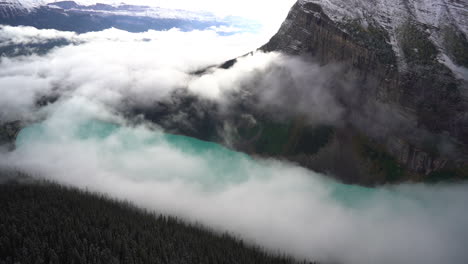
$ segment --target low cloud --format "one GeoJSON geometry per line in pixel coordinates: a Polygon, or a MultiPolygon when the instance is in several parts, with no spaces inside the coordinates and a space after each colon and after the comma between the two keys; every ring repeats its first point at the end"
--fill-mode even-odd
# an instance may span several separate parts
{"type": "Polygon", "coordinates": [[[21,45],[39,43],[44,43],[51,40],[65,39],[78,42],[79,38],[77,34],[73,32],[68,32],[60,31],[52,29],[44,29],[40,30],[33,27],[16,27],[0,25],[0,47],[11,45],[21,45]]]}
{"type": "Polygon", "coordinates": [[[120,107],[130,100],[135,105],[150,106],[156,102],[164,99],[176,89],[187,89],[192,93],[207,99],[225,104],[231,99],[229,95],[241,91],[249,93],[259,101],[263,108],[274,108],[286,114],[304,114],[314,121],[335,122],[341,118],[343,110],[340,105],[333,90],[335,75],[341,71],[338,66],[321,67],[314,63],[295,57],[290,57],[276,53],[265,54],[261,52],[252,53],[238,59],[236,64],[229,69],[211,68],[202,75],[195,75],[191,73],[219,64],[255,49],[261,42],[258,36],[247,33],[239,33],[228,36],[217,35],[217,29],[202,31],[182,32],[176,29],[165,31],[150,31],[143,33],[131,33],[115,29],[81,34],[51,30],[40,30],[28,27],[1,27],[0,38],[11,44],[23,45],[64,38],[72,44],[62,47],[58,47],[43,55],[20,56],[12,58],[3,57],[0,62],[0,85],[6,92],[7,96],[3,97],[0,113],[0,119],[9,121],[19,119],[31,113],[39,99],[53,95],[70,96],[81,95],[114,107],[120,107]]]}
{"type": "MultiPolygon", "coordinates": [[[[226,36],[220,35],[217,28],[201,31],[182,32],[178,29],[132,33],[116,29],[80,34],[50,30],[40,30],[29,27],[18,27],[0,26],[0,42],[18,46],[63,40],[67,43],[43,53],[12,57],[0,57],[0,83],[5,95],[0,100],[0,120],[7,121],[34,119],[38,101],[48,102],[57,97],[84,96],[103,103],[119,111],[126,111],[130,108],[152,108],[159,101],[171,101],[170,95],[176,90],[185,89],[194,95],[217,104],[223,109],[240,102],[264,112],[274,112],[277,118],[303,117],[310,124],[328,124],[336,126],[352,125],[364,133],[384,141],[389,137],[402,138],[421,148],[429,142],[437,142],[439,151],[446,156],[458,156],[458,148],[451,138],[443,135],[434,135],[417,128],[417,121],[405,115],[399,106],[379,103],[369,99],[372,83],[363,83],[352,70],[334,64],[323,66],[306,57],[292,57],[277,53],[252,52],[267,40],[265,36],[242,32],[226,36]],[[248,54],[237,59],[236,63],[227,69],[211,66],[220,64],[240,54],[248,54]],[[194,72],[204,72],[198,76],[194,72]]],[[[180,112],[173,118],[179,123],[190,124],[180,112]]]]}
{"type": "Polygon", "coordinates": [[[256,52],[237,59],[236,63],[228,69],[216,68],[200,77],[193,79],[189,84],[189,90],[209,98],[216,99],[225,103],[234,103],[230,100],[237,100],[252,101],[256,104],[255,108],[261,109],[265,112],[274,112],[279,115],[290,116],[305,116],[307,121],[314,124],[321,123],[337,124],[342,123],[345,109],[339,99],[339,95],[345,93],[351,93],[354,88],[352,78],[348,82],[344,77],[342,81],[336,81],[336,76],[344,76],[342,67],[335,65],[322,66],[312,61],[299,57],[293,57],[277,53],[268,53],[256,52]],[[242,92],[244,96],[237,94],[242,92]]]}
{"type": "Polygon", "coordinates": [[[129,200],[138,206],[164,213],[179,216],[189,221],[195,221],[220,231],[229,231],[252,243],[259,245],[275,252],[280,251],[302,258],[334,263],[465,263],[468,257],[464,248],[468,240],[465,224],[468,220],[468,214],[465,209],[468,198],[468,184],[431,186],[419,185],[405,185],[372,189],[338,184],[320,175],[287,163],[270,160],[254,160],[242,154],[234,154],[215,148],[200,150],[168,137],[161,132],[144,126],[130,127],[125,125],[125,121],[109,112],[106,107],[83,97],[76,96],[48,108],[49,116],[42,124],[33,126],[22,132],[17,150],[1,156],[0,166],[18,167],[40,178],[44,177],[61,183],[107,194],[116,198],[129,200]]]}
{"type": "Polygon", "coordinates": [[[56,48],[44,55],[19,56],[14,58],[2,57],[0,61],[0,86],[5,96],[0,99],[0,120],[20,119],[31,112],[39,98],[55,93],[62,95],[82,95],[112,105],[120,104],[124,98],[131,98],[142,104],[150,104],[162,98],[175,89],[187,86],[191,77],[191,72],[217,64],[253,49],[260,44],[259,36],[248,33],[239,33],[228,36],[221,36],[214,30],[183,32],[176,29],[165,31],[150,31],[143,33],[131,33],[115,29],[78,35],[73,33],[50,30],[39,30],[28,27],[6,27],[0,27],[0,39],[6,43],[20,45],[44,42],[55,39],[65,38],[74,44],[56,48]]]}

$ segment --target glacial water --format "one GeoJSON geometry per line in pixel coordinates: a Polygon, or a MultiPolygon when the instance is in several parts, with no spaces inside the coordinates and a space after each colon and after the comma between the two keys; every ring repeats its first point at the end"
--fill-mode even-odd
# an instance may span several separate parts
{"type": "MultiPolygon", "coordinates": [[[[116,168],[126,169],[119,166],[119,159],[127,153],[143,152],[154,147],[163,146],[192,157],[203,159],[203,163],[209,164],[209,171],[203,170],[202,174],[198,171],[192,171],[193,175],[186,177],[199,182],[207,189],[224,186],[228,184],[246,182],[250,173],[245,170],[253,169],[258,177],[269,172],[268,163],[257,162],[246,154],[234,151],[215,143],[203,141],[194,138],[178,135],[163,133],[159,131],[146,131],[142,134],[138,128],[124,128],[119,125],[107,122],[95,120],[88,120],[71,129],[63,129],[64,134],[54,132],[48,124],[40,123],[31,125],[21,130],[17,137],[16,143],[18,147],[41,142],[46,145],[58,143],[62,141],[89,142],[100,145],[100,154],[116,163],[116,168]],[[111,138],[119,143],[108,144],[111,138]]],[[[358,207],[373,195],[373,189],[356,186],[341,184],[329,179],[323,179],[332,197],[344,205],[350,207],[358,207]]],[[[132,174],[141,173],[139,169],[127,172],[132,174]]],[[[150,160],[160,158],[148,156],[143,158],[150,160]]],[[[184,166],[184,164],[171,164],[175,166],[184,166]]],[[[146,175],[152,172],[144,171],[146,175]]],[[[165,175],[158,175],[160,179],[165,175]]]]}
{"type": "Polygon", "coordinates": [[[169,134],[143,127],[124,126],[94,119],[57,115],[43,122],[28,126],[19,133],[16,143],[17,148],[0,162],[41,173],[43,177],[65,184],[98,192],[120,199],[129,200],[138,206],[198,222],[213,228],[234,233],[249,241],[270,249],[325,262],[342,263],[466,263],[467,257],[463,248],[468,242],[466,203],[468,199],[468,186],[464,184],[438,186],[412,185],[372,188],[340,184],[327,177],[285,162],[273,160],[259,160],[216,144],[178,135],[169,134]]]}

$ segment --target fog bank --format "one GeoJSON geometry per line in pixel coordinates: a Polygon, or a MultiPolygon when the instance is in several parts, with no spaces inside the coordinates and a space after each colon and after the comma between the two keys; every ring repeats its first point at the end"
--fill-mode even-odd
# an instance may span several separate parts
{"type": "Polygon", "coordinates": [[[468,256],[464,248],[468,240],[466,203],[468,199],[468,185],[404,185],[371,189],[339,184],[325,177],[290,164],[272,160],[253,160],[245,155],[206,143],[201,143],[175,136],[168,136],[159,131],[143,126],[132,127],[125,125],[125,121],[113,115],[100,105],[81,97],[75,97],[49,108],[49,118],[40,124],[29,127],[19,135],[18,148],[13,152],[1,156],[0,165],[20,168],[34,175],[81,188],[108,194],[113,197],[128,200],[139,206],[160,212],[179,216],[190,221],[196,221],[221,231],[229,231],[260,246],[314,260],[347,263],[463,263],[468,260],[468,256]]]}

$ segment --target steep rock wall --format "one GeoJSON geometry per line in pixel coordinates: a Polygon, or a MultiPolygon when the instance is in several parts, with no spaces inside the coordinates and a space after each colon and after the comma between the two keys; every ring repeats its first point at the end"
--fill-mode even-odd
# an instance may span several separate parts
{"type": "MultiPolygon", "coordinates": [[[[323,1],[300,0],[293,7],[278,33],[261,49],[265,51],[279,51],[289,54],[302,56],[307,55],[314,56],[321,64],[336,63],[344,64],[356,71],[362,87],[357,96],[362,96],[362,102],[373,101],[389,105],[411,123],[411,133],[399,131],[384,138],[377,139],[376,144],[383,145],[386,152],[412,173],[428,175],[449,165],[457,167],[466,166],[468,158],[468,99],[466,91],[468,87],[464,73],[463,57],[458,65],[456,60],[449,60],[452,55],[443,39],[445,35],[454,33],[457,37],[455,46],[462,50],[466,47],[467,17],[466,12],[460,11],[465,4],[452,1],[441,3],[429,5],[415,1],[371,1],[367,0],[346,2],[338,0],[323,1]],[[371,10],[378,9],[383,6],[387,7],[379,13],[371,10]],[[438,15],[429,20],[431,12],[438,15]]],[[[361,133],[376,138],[363,127],[354,126],[361,133]]]]}

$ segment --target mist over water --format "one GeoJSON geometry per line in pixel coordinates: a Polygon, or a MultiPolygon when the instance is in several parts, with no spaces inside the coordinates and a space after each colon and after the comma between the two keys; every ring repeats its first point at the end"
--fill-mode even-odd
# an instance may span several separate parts
{"type": "Polygon", "coordinates": [[[156,128],[143,125],[131,126],[124,120],[107,112],[98,104],[84,98],[73,98],[57,105],[46,119],[23,129],[18,136],[16,150],[1,157],[0,165],[19,167],[30,172],[37,177],[44,177],[61,183],[104,193],[116,198],[129,200],[138,206],[159,212],[178,216],[188,221],[195,221],[220,231],[228,231],[246,240],[271,250],[291,254],[299,258],[344,263],[466,263],[468,256],[465,249],[468,242],[467,221],[468,184],[427,186],[421,184],[393,186],[371,189],[340,184],[320,175],[288,163],[271,160],[257,160],[215,144],[181,136],[166,134],[156,128]]]}

